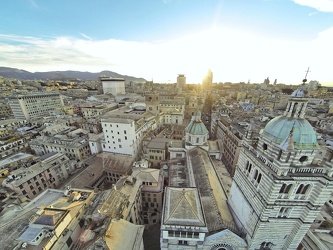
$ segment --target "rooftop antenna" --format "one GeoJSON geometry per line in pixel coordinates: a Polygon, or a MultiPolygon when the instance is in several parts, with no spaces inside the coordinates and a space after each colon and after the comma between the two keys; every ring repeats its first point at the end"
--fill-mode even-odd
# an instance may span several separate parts
{"type": "Polygon", "coordinates": [[[307,81],[307,76],[309,72],[312,72],[308,69],[311,69],[308,67],[307,71],[306,69],[306,74],[304,79],[303,80],[303,84],[304,86],[307,81]]]}

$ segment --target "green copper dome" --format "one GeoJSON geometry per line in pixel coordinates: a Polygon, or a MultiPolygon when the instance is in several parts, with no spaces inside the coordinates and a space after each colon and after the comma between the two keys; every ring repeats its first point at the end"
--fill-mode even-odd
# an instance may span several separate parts
{"type": "Polygon", "coordinates": [[[203,123],[204,122],[191,121],[189,125],[186,127],[185,131],[193,135],[205,135],[209,133],[207,129],[203,123]]]}
{"type": "Polygon", "coordinates": [[[206,127],[202,121],[201,118],[201,112],[197,111],[196,111],[193,116],[191,121],[185,129],[185,131],[189,133],[189,134],[196,135],[205,135],[209,133],[206,127]]]}
{"type": "Polygon", "coordinates": [[[280,116],[273,119],[267,124],[262,133],[263,136],[269,140],[278,144],[281,144],[287,138],[292,130],[292,137],[294,144],[294,149],[313,149],[317,148],[317,139],[315,131],[311,125],[306,119],[302,118],[293,118],[284,116],[280,116]]]}

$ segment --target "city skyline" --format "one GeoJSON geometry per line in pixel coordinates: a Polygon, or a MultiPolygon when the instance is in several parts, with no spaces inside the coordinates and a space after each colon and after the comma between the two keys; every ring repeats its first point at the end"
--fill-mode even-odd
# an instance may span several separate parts
{"type": "Polygon", "coordinates": [[[333,80],[330,70],[329,58],[333,56],[331,45],[333,41],[333,1],[329,0],[314,1],[303,0],[203,1],[169,0],[153,1],[108,1],[104,0],[94,1],[41,1],[35,0],[19,1],[4,2],[0,11],[0,20],[4,25],[0,29],[0,66],[19,68],[33,72],[40,71],[73,70],[96,72],[110,70],[118,73],[140,77],[157,82],[175,82],[178,74],[185,74],[188,83],[201,83],[203,77],[210,68],[214,74],[213,82],[246,82],[261,83],[268,76],[272,83],[276,78],[280,83],[293,84],[300,84],[307,68],[310,67],[309,80],[317,80],[324,85],[333,85],[333,80]]]}

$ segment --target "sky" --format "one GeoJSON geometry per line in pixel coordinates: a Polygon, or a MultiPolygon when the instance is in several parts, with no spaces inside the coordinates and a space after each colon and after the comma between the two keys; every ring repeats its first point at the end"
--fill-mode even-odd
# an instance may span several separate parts
{"type": "Polygon", "coordinates": [[[272,83],[276,78],[278,83],[300,84],[305,76],[305,72],[309,66],[308,80],[317,80],[323,85],[333,85],[333,0],[93,0],[3,0],[0,6],[0,66],[23,69],[32,72],[40,71],[74,70],[96,72],[108,70],[122,74],[140,77],[157,82],[174,83],[179,74],[185,74],[188,83],[200,83],[209,68],[214,73],[213,82],[241,82],[262,83],[268,76],[272,83]]]}

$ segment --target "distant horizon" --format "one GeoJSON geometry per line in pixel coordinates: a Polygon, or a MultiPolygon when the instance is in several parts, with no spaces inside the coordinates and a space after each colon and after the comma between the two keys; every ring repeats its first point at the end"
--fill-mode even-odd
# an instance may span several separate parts
{"type": "Polygon", "coordinates": [[[199,83],[210,68],[214,74],[214,82],[263,82],[266,77],[293,85],[301,83],[309,66],[310,68],[308,79],[318,80],[322,85],[333,85],[333,79],[331,61],[333,57],[333,0],[232,0],[211,0],[207,1],[197,0],[144,0],[140,1],[90,0],[71,1],[65,0],[50,1],[34,0],[12,0],[3,2],[0,11],[0,21],[4,24],[0,28],[0,64],[10,67],[26,69],[31,72],[62,71],[69,69],[76,71],[100,72],[106,68],[123,75],[132,75],[159,82],[167,82],[174,81],[179,73],[185,74],[188,82],[199,83]]]}
{"type": "MultiPolygon", "coordinates": [[[[99,71],[94,72],[90,71],[70,70],[72,69],[62,70],[41,71],[30,71],[25,69],[19,68],[15,68],[3,66],[0,65],[0,68],[8,68],[21,70],[26,71],[30,73],[37,73],[58,72],[63,72],[70,71],[86,73],[94,73],[92,74],[102,73],[103,71],[107,71],[122,75],[121,73],[106,69],[99,71]]],[[[241,81],[237,82],[225,81],[215,81],[213,76],[213,83],[233,83],[231,84],[246,83],[247,85],[247,82],[241,81]]],[[[174,81],[170,80],[169,81],[161,82],[153,81],[155,83],[168,84],[172,84],[177,83],[177,75],[175,80],[174,81]]],[[[303,82],[293,84],[280,82],[277,82],[277,84],[294,85],[301,85],[302,83],[303,82]]],[[[152,80],[146,79],[143,77],[131,75],[126,75],[126,76],[145,79],[146,81],[150,81],[152,80]]],[[[323,84],[319,82],[320,85],[326,87],[333,87],[333,84],[323,84]]],[[[186,81],[186,84],[200,84],[203,82],[190,82],[186,81]]],[[[250,82],[250,84],[260,84],[264,82],[264,81],[260,82],[250,82]]],[[[274,80],[270,79],[270,85],[273,85],[274,80]]],[[[318,81],[316,80],[309,80],[308,78],[307,84],[311,81],[318,81]]],[[[182,74],[185,75],[186,78],[186,74],[182,74]]],[[[33,79],[28,79],[31,80],[33,79]]]]}
{"type": "MultiPolygon", "coordinates": [[[[64,70],[60,70],[40,71],[31,71],[26,69],[20,68],[15,68],[11,67],[3,66],[0,65],[0,68],[7,68],[16,69],[29,72],[30,73],[36,73],[57,72],[63,72],[70,71],[86,73],[93,73],[95,74],[104,72],[102,71],[107,71],[122,75],[126,74],[121,74],[121,73],[106,69],[99,71],[90,71],[84,70],[86,71],[74,70],[70,69],[64,70]]],[[[213,79],[213,83],[233,83],[231,84],[246,83],[247,85],[247,82],[243,81],[221,81],[214,80],[214,76],[213,79]]],[[[153,81],[154,83],[169,84],[173,84],[177,82],[177,78],[178,74],[173,81],[172,80],[164,81],[153,81]]],[[[303,79],[298,83],[291,83],[277,82],[277,84],[294,85],[301,85],[303,79]]],[[[150,80],[140,76],[131,75],[125,75],[131,77],[140,78],[146,79],[144,80],[148,81],[152,81],[150,80]]],[[[329,87],[333,87],[333,83],[329,84],[323,84],[319,81],[318,81],[320,85],[323,86],[329,87]]],[[[190,82],[186,81],[186,84],[200,84],[203,82],[190,82]]],[[[264,82],[264,80],[261,82],[250,82],[250,84],[260,84],[264,82]]],[[[311,81],[316,81],[318,80],[312,79],[306,79],[309,80],[305,83],[309,83],[311,81]]],[[[273,85],[274,80],[270,79],[270,85],[273,85]]],[[[179,73],[179,74],[183,74],[184,73],[179,73]]],[[[184,74],[185,76],[186,78],[186,74],[184,74]]],[[[28,79],[31,80],[33,79],[28,79]]],[[[82,79],[85,80],[87,79],[82,79]]]]}

